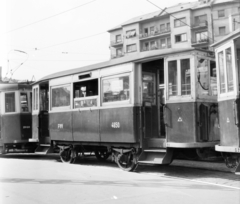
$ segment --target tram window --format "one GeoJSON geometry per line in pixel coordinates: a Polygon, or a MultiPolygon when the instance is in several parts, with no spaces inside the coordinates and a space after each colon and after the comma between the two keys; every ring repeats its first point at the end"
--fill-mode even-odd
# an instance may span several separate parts
{"type": "Polygon", "coordinates": [[[225,85],[225,81],[224,66],[224,61],[223,52],[219,52],[221,53],[218,53],[218,61],[219,59],[218,63],[220,76],[220,93],[224,93],[226,92],[225,85]]]}
{"type": "Polygon", "coordinates": [[[216,63],[213,61],[207,59],[201,58],[199,58],[197,64],[197,72],[198,90],[198,94],[201,95],[207,95],[212,96],[217,95],[217,90],[216,71],[216,63]]]}
{"type": "Polygon", "coordinates": [[[92,107],[97,106],[98,87],[98,79],[95,79],[91,80],[74,83],[73,87],[74,99],[74,108],[92,107]]]}
{"type": "Polygon", "coordinates": [[[215,61],[210,61],[210,88],[211,94],[209,94],[214,96],[217,95],[217,76],[216,69],[216,65],[215,61]]]}
{"type": "Polygon", "coordinates": [[[232,57],[231,48],[227,48],[225,54],[226,52],[226,64],[227,78],[227,82],[228,92],[230,92],[234,90],[233,85],[233,77],[232,62],[232,57]]]}
{"type": "Polygon", "coordinates": [[[156,82],[155,75],[152,73],[143,72],[142,75],[143,73],[143,79],[142,77],[143,85],[143,99],[144,103],[146,101],[151,102],[154,106],[156,102],[156,92],[155,88],[156,84],[155,84],[156,82]]]}
{"type": "Polygon", "coordinates": [[[177,95],[177,61],[169,61],[168,64],[168,84],[169,82],[168,86],[169,96],[172,96],[177,95]]]}
{"type": "Polygon", "coordinates": [[[15,93],[13,92],[11,93],[5,93],[5,111],[6,113],[15,112],[15,93]]]}
{"type": "Polygon", "coordinates": [[[190,60],[188,59],[182,59],[181,62],[181,91],[182,95],[190,95],[191,93],[191,82],[190,65],[190,60]]]}
{"type": "Polygon", "coordinates": [[[113,102],[120,101],[126,101],[130,99],[129,80],[129,76],[120,76],[112,78],[104,79],[102,81],[103,88],[102,86],[103,98],[103,103],[113,102]]]}
{"type": "Polygon", "coordinates": [[[51,93],[52,97],[52,108],[65,107],[69,107],[70,105],[70,94],[71,92],[70,85],[64,85],[66,86],[56,87],[55,89],[55,87],[51,89],[52,95],[51,93]]]}
{"type": "Polygon", "coordinates": [[[33,110],[38,110],[38,88],[34,88],[33,91],[33,110]]]}
{"type": "Polygon", "coordinates": [[[20,97],[21,109],[22,112],[28,112],[29,111],[28,106],[28,100],[27,93],[20,93],[20,97]]]}

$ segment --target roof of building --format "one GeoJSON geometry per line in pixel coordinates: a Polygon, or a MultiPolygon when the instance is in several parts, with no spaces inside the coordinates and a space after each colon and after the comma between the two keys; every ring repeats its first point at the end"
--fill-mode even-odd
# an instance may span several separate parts
{"type": "Polygon", "coordinates": [[[199,0],[199,1],[183,3],[180,3],[170,7],[166,8],[162,8],[157,11],[153,12],[143,15],[135,17],[127,21],[126,21],[119,25],[113,28],[108,30],[108,32],[115,30],[123,28],[121,27],[127,25],[144,21],[154,18],[162,16],[166,16],[180,11],[183,10],[193,9],[193,10],[202,8],[207,7],[208,7],[213,4],[218,4],[225,3],[234,2],[238,3],[239,0],[199,0]]]}
{"type": "Polygon", "coordinates": [[[63,71],[55,73],[48,75],[33,83],[34,84],[52,79],[75,74],[83,72],[91,71],[102,68],[118,65],[126,63],[137,62],[143,62],[152,59],[157,59],[162,58],[170,54],[179,53],[197,50],[198,51],[203,51],[204,53],[204,50],[200,50],[195,48],[184,48],[178,49],[170,48],[172,49],[153,50],[155,51],[137,53],[137,54],[118,58],[103,62],[86,66],[78,68],[63,71]]]}

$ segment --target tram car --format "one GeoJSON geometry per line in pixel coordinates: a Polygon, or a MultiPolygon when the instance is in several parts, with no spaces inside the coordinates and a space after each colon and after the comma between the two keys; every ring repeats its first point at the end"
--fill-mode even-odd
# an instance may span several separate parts
{"type": "Polygon", "coordinates": [[[216,151],[221,152],[224,159],[227,167],[231,169],[234,173],[235,171],[240,172],[240,165],[239,167],[240,159],[240,98],[239,92],[240,76],[240,28],[216,43],[212,45],[215,49],[216,60],[218,77],[218,104],[219,112],[220,134],[220,144],[215,146],[216,151]]]}
{"type": "Polygon", "coordinates": [[[197,155],[202,158],[210,157],[216,144],[219,144],[219,131],[215,61],[212,52],[191,48],[189,49],[178,49],[158,50],[146,53],[141,53],[111,60],[101,63],[60,72],[46,76],[33,84],[33,118],[33,138],[39,140],[41,144],[49,144],[60,149],[59,155],[62,162],[73,163],[78,156],[83,156],[93,152],[99,160],[106,160],[111,154],[113,159],[121,169],[128,171],[134,170],[138,164],[170,164],[174,158],[175,153],[184,153],[190,157],[197,155]]]}
{"type": "Polygon", "coordinates": [[[31,86],[29,83],[25,82],[20,83],[0,82],[0,147],[2,153],[15,152],[33,152],[37,146],[37,141],[32,140],[32,124],[31,101],[31,86]]]}

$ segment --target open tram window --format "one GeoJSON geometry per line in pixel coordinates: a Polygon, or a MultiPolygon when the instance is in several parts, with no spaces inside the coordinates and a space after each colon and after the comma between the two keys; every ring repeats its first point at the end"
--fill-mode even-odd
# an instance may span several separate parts
{"type": "Polygon", "coordinates": [[[122,75],[122,76],[107,78],[102,80],[102,87],[103,97],[102,101],[103,103],[116,102],[129,101],[130,97],[129,82],[130,82],[129,75],[122,75]]]}
{"type": "Polygon", "coordinates": [[[203,58],[198,58],[197,61],[197,72],[198,90],[198,94],[200,95],[204,95],[213,96],[217,95],[216,69],[216,63],[213,61],[203,58]]]}
{"type": "Polygon", "coordinates": [[[62,86],[52,87],[51,90],[51,94],[52,98],[51,105],[52,108],[70,108],[70,94],[71,92],[70,85],[64,85],[62,86]]]}
{"type": "Polygon", "coordinates": [[[29,109],[28,106],[29,108],[28,103],[28,97],[27,93],[22,93],[24,92],[20,93],[20,98],[21,112],[29,112],[29,109]]]}
{"type": "Polygon", "coordinates": [[[94,107],[96,107],[98,104],[98,79],[93,79],[91,80],[90,80],[74,83],[73,87],[74,99],[74,108],[94,107]]]}
{"type": "Polygon", "coordinates": [[[8,113],[15,112],[15,92],[10,92],[12,93],[5,93],[5,112],[8,113]]]}

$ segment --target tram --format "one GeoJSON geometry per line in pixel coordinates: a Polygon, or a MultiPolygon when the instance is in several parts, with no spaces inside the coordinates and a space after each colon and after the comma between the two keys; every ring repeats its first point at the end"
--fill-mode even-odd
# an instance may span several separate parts
{"type": "Polygon", "coordinates": [[[32,140],[32,125],[31,102],[31,85],[27,82],[18,83],[16,82],[12,83],[8,82],[0,82],[0,143],[1,153],[16,152],[34,152],[34,151],[38,144],[36,140],[32,140]]]}
{"type": "Polygon", "coordinates": [[[216,43],[212,45],[215,49],[216,57],[218,81],[217,85],[218,87],[218,103],[219,113],[220,135],[220,144],[215,146],[216,151],[221,152],[224,159],[227,167],[233,172],[237,171],[240,172],[240,165],[239,167],[240,159],[240,128],[239,124],[240,118],[240,97],[239,93],[240,75],[240,28],[216,43]]]}
{"type": "Polygon", "coordinates": [[[59,155],[62,162],[73,163],[75,159],[93,152],[99,160],[104,160],[111,156],[121,169],[128,171],[134,170],[137,165],[152,164],[170,164],[176,154],[183,153],[191,157],[197,155],[202,158],[211,157],[216,144],[219,144],[219,131],[216,74],[216,66],[213,53],[195,48],[157,50],[146,53],[142,52],[135,55],[131,55],[84,67],[64,71],[52,74],[41,79],[33,84],[32,91],[33,95],[32,128],[33,139],[37,139],[42,144],[54,146],[60,149],[59,155]]]}

